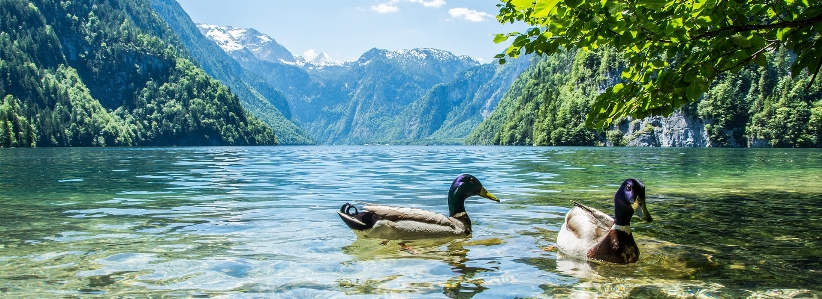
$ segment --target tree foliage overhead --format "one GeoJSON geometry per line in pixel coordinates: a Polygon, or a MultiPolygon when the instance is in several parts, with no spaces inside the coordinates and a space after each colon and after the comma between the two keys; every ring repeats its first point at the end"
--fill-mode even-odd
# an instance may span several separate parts
{"type": "Polygon", "coordinates": [[[719,75],[727,72],[736,73],[749,64],[767,65],[766,54],[782,49],[790,51],[796,55],[790,67],[793,76],[807,70],[810,74],[809,86],[815,80],[822,64],[822,41],[819,34],[822,29],[822,0],[789,0],[760,2],[707,0],[686,1],[640,0],[613,1],[575,0],[506,0],[499,4],[498,20],[502,23],[522,22],[533,26],[524,33],[516,32],[495,35],[494,41],[498,43],[514,38],[506,52],[497,56],[505,64],[505,58],[534,53],[550,55],[569,48],[595,49],[606,46],[613,47],[625,57],[627,64],[621,74],[622,82],[610,87],[597,97],[587,116],[586,122],[589,126],[604,128],[620,117],[629,115],[638,118],[653,115],[668,115],[684,104],[697,101],[719,75]]]}

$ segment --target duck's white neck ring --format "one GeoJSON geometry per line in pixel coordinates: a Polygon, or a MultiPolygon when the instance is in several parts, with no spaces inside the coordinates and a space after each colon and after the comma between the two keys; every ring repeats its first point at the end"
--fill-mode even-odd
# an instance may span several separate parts
{"type": "Polygon", "coordinates": [[[611,229],[614,230],[618,230],[631,234],[631,230],[629,225],[618,225],[614,224],[611,229]]]}

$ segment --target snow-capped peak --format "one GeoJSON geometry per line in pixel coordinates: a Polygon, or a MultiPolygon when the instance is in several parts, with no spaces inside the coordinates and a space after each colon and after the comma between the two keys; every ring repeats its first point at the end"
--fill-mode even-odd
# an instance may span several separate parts
{"type": "Polygon", "coordinates": [[[321,52],[309,60],[302,56],[296,56],[295,58],[297,66],[304,67],[316,67],[337,66],[341,66],[345,64],[344,62],[340,61],[334,61],[330,56],[330,55],[325,52],[321,52]]]}
{"type": "Polygon", "coordinates": [[[321,52],[321,53],[311,60],[310,63],[316,64],[319,65],[327,63],[332,61],[331,57],[325,52],[321,52]]]}
{"type": "Polygon", "coordinates": [[[449,51],[431,48],[400,49],[395,51],[373,48],[365,53],[359,58],[358,63],[368,63],[370,60],[384,57],[390,60],[398,61],[402,63],[423,63],[426,61],[462,61],[471,64],[481,64],[477,60],[465,55],[456,56],[449,51]]]}
{"type": "Polygon", "coordinates": [[[241,50],[245,47],[236,41],[238,35],[242,35],[245,31],[241,29],[239,30],[230,26],[222,27],[214,25],[204,24],[197,24],[197,26],[204,35],[219,45],[225,52],[229,53],[233,51],[241,50]]]}
{"type": "Polygon", "coordinates": [[[259,59],[275,62],[295,63],[294,56],[284,47],[278,43],[271,37],[252,28],[237,28],[230,26],[221,26],[205,24],[197,24],[197,26],[204,35],[215,42],[226,52],[230,54],[235,51],[246,49],[259,59]]]}

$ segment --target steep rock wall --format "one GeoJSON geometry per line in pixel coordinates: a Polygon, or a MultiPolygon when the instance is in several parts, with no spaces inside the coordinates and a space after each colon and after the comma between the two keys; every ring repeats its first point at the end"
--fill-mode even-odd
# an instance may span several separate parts
{"type": "MultiPolygon", "coordinates": [[[[677,110],[670,117],[665,117],[657,116],[634,120],[627,119],[619,123],[615,128],[622,136],[621,145],[644,147],[702,147],[711,146],[704,124],[701,120],[688,115],[681,110],[677,110]]],[[[611,146],[618,145],[612,140],[608,140],[605,145],[611,146]]]]}

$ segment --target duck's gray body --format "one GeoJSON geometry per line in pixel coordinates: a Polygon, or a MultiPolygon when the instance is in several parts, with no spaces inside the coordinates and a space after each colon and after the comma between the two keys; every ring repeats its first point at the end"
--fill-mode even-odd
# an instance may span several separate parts
{"type": "Polygon", "coordinates": [[[342,209],[337,213],[359,237],[393,240],[398,239],[413,239],[467,236],[471,234],[471,224],[466,212],[450,217],[422,209],[369,204],[364,206],[363,211],[353,214],[349,214],[342,209]]]}
{"type": "Polygon", "coordinates": [[[468,174],[464,174],[457,177],[451,185],[448,195],[449,216],[416,208],[399,207],[380,205],[366,204],[361,211],[349,203],[344,204],[337,213],[341,219],[360,237],[385,239],[390,240],[438,238],[468,236],[472,233],[471,221],[465,210],[464,203],[466,198],[477,195],[496,201],[500,201],[495,196],[488,192],[474,176],[468,174]]]}

